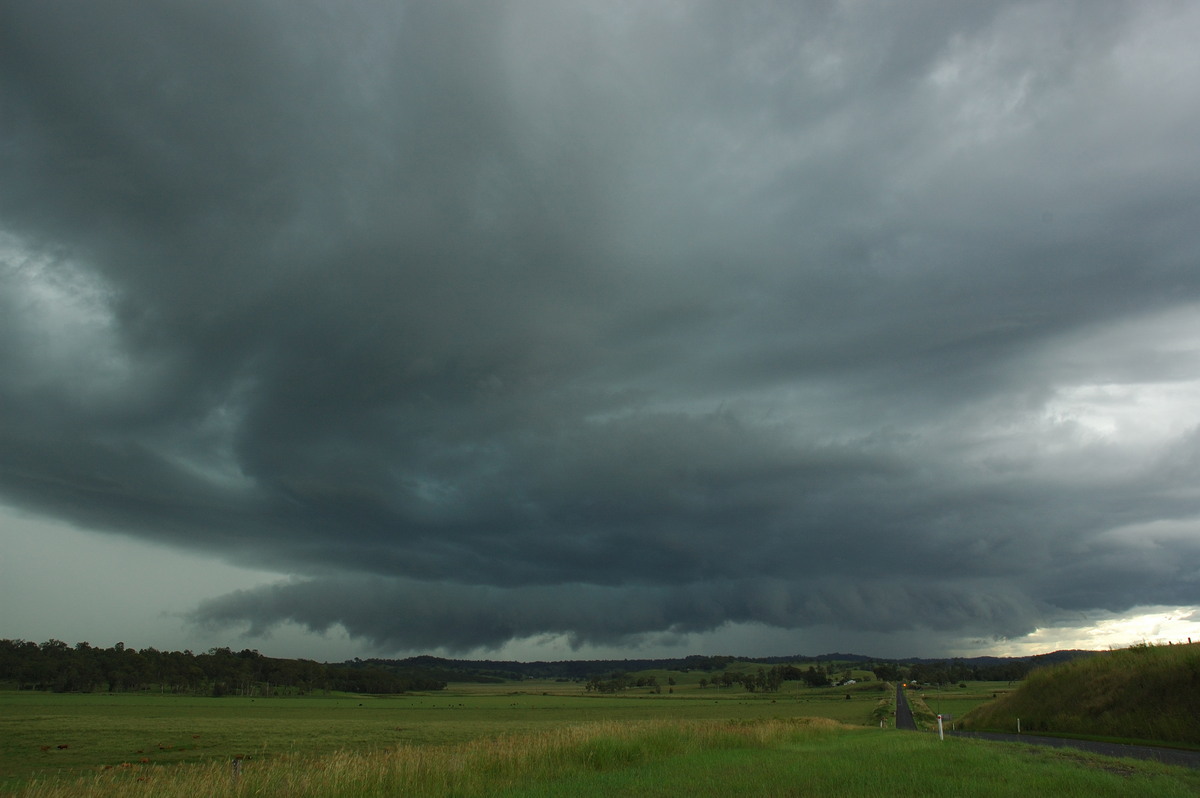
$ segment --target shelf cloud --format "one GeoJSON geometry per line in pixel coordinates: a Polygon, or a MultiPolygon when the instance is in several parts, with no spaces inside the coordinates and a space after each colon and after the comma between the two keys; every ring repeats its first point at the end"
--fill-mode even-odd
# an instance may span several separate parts
{"type": "Polygon", "coordinates": [[[382,651],[496,649],[513,640],[560,634],[576,644],[628,645],[735,625],[1011,639],[1083,614],[1200,603],[1200,149],[1200,7],[1169,2],[809,3],[288,2],[0,3],[0,502],[103,535],[119,535],[277,573],[280,581],[214,596],[193,607],[191,621],[264,633],[284,622],[322,632],[337,626],[382,651]]]}

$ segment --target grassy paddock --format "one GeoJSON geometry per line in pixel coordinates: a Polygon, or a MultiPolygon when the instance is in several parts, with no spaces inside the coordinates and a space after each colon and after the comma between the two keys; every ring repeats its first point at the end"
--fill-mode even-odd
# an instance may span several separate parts
{"type": "Polygon", "coordinates": [[[551,693],[553,683],[520,682],[486,688],[459,686],[437,693],[382,697],[340,695],[297,698],[213,698],[144,694],[58,694],[38,692],[0,692],[0,793],[34,777],[136,765],[140,767],[217,762],[227,765],[236,755],[257,760],[286,755],[324,755],[344,750],[369,752],[399,747],[445,745],[589,722],[634,722],[658,720],[756,720],[797,716],[822,716],[850,724],[878,726],[877,705],[889,693],[855,692],[812,690],[775,694],[749,694],[743,691],[698,689],[671,694],[584,694],[578,686],[551,693]]]}
{"type": "Polygon", "coordinates": [[[961,687],[956,684],[946,685],[939,690],[935,687],[925,687],[916,692],[929,710],[931,718],[935,720],[938,713],[951,717],[953,723],[957,724],[966,714],[977,707],[982,706],[1010,693],[1017,689],[1016,685],[1006,682],[967,682],[961,687]]]}
{"type": "Polygon", "coordinates": [[[1161,765],[957,739],[939,742],[935,736],[849,727],[827,719],[603,722],[562,726],[536,732],[437,746],[400,746],[391,750],[284,756],[244,762],[236,778],[228,763],[135,766],[103,770],[80,777],[39,780],[17,793],[25,798],[148,795],[187,798],[230,795],[349,796],[397,795],[438,796],[676,795],[690,793],[697,795],[950,796],[1021,796],[1047,794],[1093,798],[1147,794],[1163,798],[1190,796],[1200,793],[1200,773],[1161,765]]]}
{"type": "Polygon", "coordinates": [[[111,764],[146,757],[159,764],[230,756],[453,743],[510,732],[533,731],[549,726],[592,721],[757,719],[796,715],[826,717],[854,725],[879,725],[872,713],[880,699],[892,696],[890,686],[872,690],[831,688],[750,694],[743,690],[685,689],[673,694],[636,693],[588,694],[579,686],[548,682],[521,682],[498,685],[456,685],[435,693],[377,697],[342,694],[323,697],[258,698],[177,696],[150,694],[60,694],[40,692],[0,692],[0,777],[28,770],[55,770],[111,764]]]}

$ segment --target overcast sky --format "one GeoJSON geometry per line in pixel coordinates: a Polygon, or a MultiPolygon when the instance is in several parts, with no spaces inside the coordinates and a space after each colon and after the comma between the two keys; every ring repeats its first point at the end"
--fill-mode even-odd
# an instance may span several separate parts
{"type": "Polygon", "coordinates": [[[119,2],[0,2],[0,637],[198,649],[218,644],[315,659],[430,652],[557,659],[598,655],[857,653],[886,656],[1041,650],[1155,634],[1200,635],[1200,7],[1192,2],[653,2],[119,2]]]}

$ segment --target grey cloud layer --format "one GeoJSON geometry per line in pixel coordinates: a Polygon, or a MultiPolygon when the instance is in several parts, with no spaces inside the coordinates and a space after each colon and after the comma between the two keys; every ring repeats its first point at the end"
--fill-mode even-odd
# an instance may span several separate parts
{"type": "Polygon", "coordinates": [[[1144,445],[1093,439],[1071,418],[1048,419],[1048,403],[1074,385],[1181,384],[1198,379],[1200,160],[1192,137],[1200,116],[1200,66],[1190,44],[1200,22],[1194,9],[1171,3],[912,3],[872,11],[845,4],[351,3],[141,4],[0,4],[0,497],[80,524],[212,552],[297,575],[297,580],[211,600],[196,617],[263,628],[286,619],[320,629],[336,622],[387,648],[490,645],[547,631],[604,643],[752,621],[790,628],[828,622],[868,631],[911,622],[973,635],[1016,635],[1064,612],[1200,601],[1200,554],[1187,533],[1154,537],[1155,523],[1191,524],[1200,513],[1196,424],[1183,417],[1172,436],[1144,445]]]}
{"type": "Polygon", "coordinates": [[[855,628],[882,633],[914,630],[914,617],[926,617],[933,631],[952,630],[987,619],[997,634],[1025,632],[1011,619],[1031,614],[1027,599],[1001,586],[978,584],[963,586],[949,584],[923,590],[892,581],[842,584],[820,579],[804,586],[770,578],[690,584],[680,590],[641,586],[612,588],[589,585],[540,586],[505,589],[377,579],[319,580],[287,583],[231,594],[205,602],[196,613],[208,623],[236,623],[252,617],[251,634],[270,634],[270,625],[285,619],[324,632],[337,623],[382,650],[442,647],[465,650],[481,646],[499,647],[510,640],[545,635],[563,634],[574,644],[639,644],[658,638],[711,630],[727,623],[751,622],[788,628],[826,624],[838,626],[852,617],[855,628]],[[388,618],[385,624],[378,617],[386,606],[388,618]]]}

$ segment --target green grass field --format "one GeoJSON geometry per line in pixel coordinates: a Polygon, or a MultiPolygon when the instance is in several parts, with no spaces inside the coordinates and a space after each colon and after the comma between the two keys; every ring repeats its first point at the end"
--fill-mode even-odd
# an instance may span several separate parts
{"type": "Polygon", "coordinates": [[[271,699],[180,697],[149,694],[59,694],[40,692],[0,692],[0,787],[31,776],[134,763],[159,765],[184,762],[227,761],[236,756],[267,757],[290,752],[329,753],[339,750],[370,751],[393,747],[459,743],[506,734],[533,732],[575,723],[611,721],[765,719],[803,715],[824,717],[855,725],[878,725],[871,715],[884,691],[845,692],[832,689],[800,689],[774,694],[749,694],[739,688],[724,690],[680,686],[677,693],[630,692],[616,695],[586,694],[578,683],[526,682],[497,685],[456,685],[437,693],[381,697],[348,695],[271,699]]]}
{"type": "MultiPolygon", "coordinates": [[[[239,793],[267,795],[559,795],[563,794],[830,795],[1016,795],[1037,789],[1059,795],[1127,795],[1146,790],[1165,797],[1200,793],[1200,775],[1156,765],[1122,764],[1076,754],[1050,754],[962,740],[935,745],[935,736],[896,732],[890,728],[891,689],[882,683],[815,689],[789,683],[781,693],[748,693],[739,688],[716,690],[673,676],[673,691],[633,690],[619,694],[585,693],[580,683],[540,682],[453,686],[442,692],[384,697],[340,695],[271,699],[177,697],[148,694],[70,694],[0,692],[0,793],[33,797],[136,794],[193,797],[239,793]],[[240,763],[236,783],[231,770],[236,757],[240,763]]],[[[976,683],[935,694],[925,691],[925,705],[959,706],[986,701],[1008,685],[976,683]]],[[[909,700],[919,704],[922,693],[911,691],[909,700]]]]}
{"type": "Polygon", "coordinates": [[[1182,798],[1200,792],[1200,773],[1161,765],[1089,756],[1079,753],[951,738],[940,742],[935,735],[847,726],[823,718],[732,721],[647,721],[580,723],[450,745],[402,746],[370,752],[296,753],[243,761],[236,775],[228,763],[145,765],[99,769],[77,777],[57,777],[25,784],[15,792],[25,798],[149,795],[163,798],[235,795],[350,797],[390,795],[423,796],[607,796],[611,795],[780,796],[1025,796],[1032,794],[1101,798],[1150,794],[1160,798],[1182,798]]]}
{"type": "Polygon", "coordinates": [[[936,715],[941,714],[948,719],[946,728],[952,728],[969,712],[1017,689],[1015,685],[1005,682],[967,682],[961,688],[958,684],[946,685],[939,689],[935,687],[912,689],[908,693],[910,704],[919,722],[924,721],[923,728],[931,729],[936,727],[936,715]]]}

